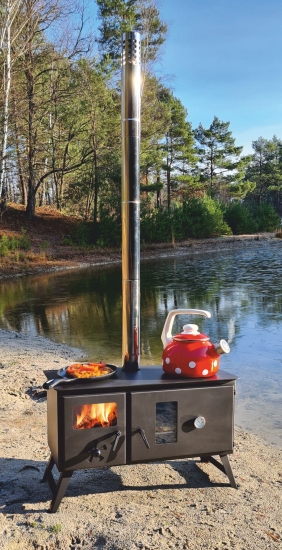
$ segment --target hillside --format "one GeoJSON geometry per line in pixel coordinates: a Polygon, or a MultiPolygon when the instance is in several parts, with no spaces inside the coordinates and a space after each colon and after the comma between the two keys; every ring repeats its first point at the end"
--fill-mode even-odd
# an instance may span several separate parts
{"type": "Polygon", "coordinates": [[[112,250],[105,251],[99,248],[85,249],[64,244],[64,239],[72,234],[80,222],[77,218],[64,215],[52,207],[37,207],[34,220],[29,220],[26,215],[24,206],[16,204],[9,203],[0,223],[0,240],[2,236],[21,238],[24,232],[30,240],[30,249],[19,254],[12,253],[7,256],[0,256],[0,278],[14,275],[36,273],[51,270],[61,269],[83,264],[102,263],[120,259],[120,252],[112,250]]]}

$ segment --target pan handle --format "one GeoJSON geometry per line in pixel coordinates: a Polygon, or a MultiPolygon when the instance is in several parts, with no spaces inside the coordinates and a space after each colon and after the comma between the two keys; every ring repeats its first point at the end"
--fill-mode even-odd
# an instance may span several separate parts
{"type": "Polygon", "coordinates": [[[43,384],[43,388],[48,390],[49,389],[54,387],[58,384],[64,381],[63,380],[62,378],[58,378],[56,379],[52,379],[47,381],[43,384]]]}

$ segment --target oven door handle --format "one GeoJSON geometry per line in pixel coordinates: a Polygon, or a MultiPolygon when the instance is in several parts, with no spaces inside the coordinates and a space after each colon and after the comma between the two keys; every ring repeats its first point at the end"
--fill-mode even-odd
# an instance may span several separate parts
{"type": "Polygon", "coordinates": [[[116,435],[113,446],[112,451],[115,452],[120,438],[122,434],[122,432],[117,430],[116,435]]]}
{"type": "Polygon", "coordinates": [[[144,430],[140,428],[138,431],[142,438],[144,442],[146,447],[149,449],[150,449],[150,446],[148,441],[144,430]]]}

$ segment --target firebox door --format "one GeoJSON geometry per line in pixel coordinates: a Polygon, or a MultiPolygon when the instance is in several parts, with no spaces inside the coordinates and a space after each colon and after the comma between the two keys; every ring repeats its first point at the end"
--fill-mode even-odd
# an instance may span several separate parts
{"type": "Polygon", "coordinates": [[[131,462],[152,460],[210,455],[233,451],[233,421],[234,399],[234,384],[223,386],[149,392],[138,392],[132,394],[132,421],[131,444],[131,462]]]}
{"type": "Polygon", "coordinates": [[[125,464],[125,440],[126,436],[125,421],[125,393],[119,393],[116,394],[86,395],[77,397],[63,396],[63,403],[64,419],[63,426],[65,433],[61,439],[63,446],[60,455],[63,459],[64,469],[80,469],[95,467],[118,465],[125,464]]]}

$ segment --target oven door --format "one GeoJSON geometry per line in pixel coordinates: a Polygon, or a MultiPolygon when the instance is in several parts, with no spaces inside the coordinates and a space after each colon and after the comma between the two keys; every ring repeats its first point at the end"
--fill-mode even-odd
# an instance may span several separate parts
{"type": "Polygon", "coordinates": [[[63,418],[59,420],[60,424],[59,433],[59,446],[60,466],[64,469],[81,469],[94,467],[109,466],[125,464],[125,440],[126,436],[125,423],[125,393],[112,394],[89,395],[79,396],[61,396],[62,404],[61,408],[63,418]]]}
{"type": "Polygon", "coordinates": [[[150,392],[137,392],[132,394],[131,455],[131,462],[163,459],[200,456],[233,452],[234,385],[229,386],[216,386],[186,389],[150,392]]]}

